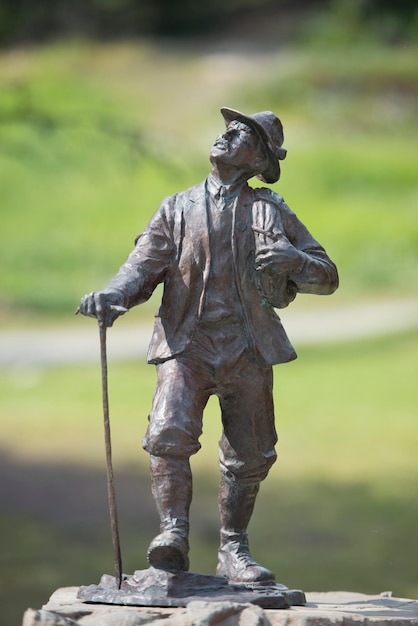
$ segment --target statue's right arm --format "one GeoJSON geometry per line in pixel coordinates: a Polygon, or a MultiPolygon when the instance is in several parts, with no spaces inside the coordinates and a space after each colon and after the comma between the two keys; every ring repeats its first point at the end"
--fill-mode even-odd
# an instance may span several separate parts
{"type": "Polygon", "coordinates": [[[164,280],[166,275],[172,264],[175,253],[172,222],[172,199],[168,198],[160,207],[151,219],[144,231],[135,240],[135,247],[117,273],[103,290],[85,295],[80,301],[79,312],[88,316],[104,319],[107,326],[111,326],[116,318],[124,311],[114,307],[121,307],[128,309],[149,299],[157,285],[164,280]]]}

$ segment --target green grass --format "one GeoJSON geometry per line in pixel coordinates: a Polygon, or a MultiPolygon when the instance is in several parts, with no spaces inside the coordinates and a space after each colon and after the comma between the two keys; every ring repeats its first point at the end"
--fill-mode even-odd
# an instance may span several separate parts
{"type": "MultiPolygon", "coordinates": [[[[331,466],[334,481],[358,481],[364,477],[383,477],[392,483],[416,467],[415,454],[418,438],[415,410],[417,395],[414,379],[418,336],[410,334],[321,348],[299,348],[299,359],[289,364],[275,367],[276,414],[281,438],[282,471],[300,479],[315,476],[322,479],[328,476],[331,466]],[[325,457],[321,452],[325,447],[327,452],[325,457]]],[[[28,460],[41,458],[49,462],[82,463],[94,467],[103,464],[100,373],[98,364],[90,366],[19,369],[0,372],[0,395],[2,399],[2,412],[7,418],[2,422],[1,445],[11,453],[28,460]]],[[[110,363],[109,386],[116,460],[122,463],[137,463],[141,437],[145,430],[155,382],[155,368],[144,363],[110,363]]],[[[216,401],[208,404],[204,435],[212,452],[208,454],[198,454],[196,464],[203,467],[215,452],[220,426],[216,401]]],[[[147,463],[147,456],[144,452],[142,459],[147,463]]]]}
{"type": "MultiPolygon", "coordinates": [[[[251,542],[255,556],[277,572],[278,579],[289,585],[310,590],[348,589],[372,594],[389,589],[400,596],[418,597],[416,556],[413,550],[418,520],[416,497],[418,466],[416,451],[418,443],[416,369],[418,334],[413,333],[380,339],[299,350],[300,360],[275,368],[275,394],[279,443],[279,461],[264,484],[251,527],[251,542]]],[[[19,592],[23,609],[30,602],[41,604],[55,586],[95,582],[103,571],[113,571],[105,495],[103,437],[98,366],[44,368],[1,373],[2,427],[3,470],[19,489],[37,494],[44,505],[26,504],[3,516],[2,575],[12,597],[19,592]]],[[[139,448],[150,406],[155,376],[153,367],[138,363],[112,363],[109,371],[111,416],[115,474],[119,497],[125,572],[146,566],[145,549],[158,523],[149,493],[148,456],[139,448]]],[[[202,451],[193,459],[195,495],[192,513],[192,568],[211,573],[215,568],[218,525],[217,501],[217,442],[220,432],[219,409],[212,399],[205,414],[202,451]]]]}
{"type": "Polygon", "coordinates": [[[207,154],[212,140],[224,126],[218,109],[224,103],[248,111],[267,108],[277,111],[284,121],[288,158],[282,165],[282,180],[274,186],[325,246],[338,265],[346,298],[382,293],[396,295],[417,290],[416,250],[418,245],[416,160],[418,95],[415,45],[393,48],[361,41],[354,50],[341,47],[332,51],[313,48],[285,49],[264,58],[262,64],[248,56],[240,64],[232,54],[222,58],[186,49],[165,49],[143,44],[98,45],[75,43],[4,52],[0,56],[0,183],[2,319],[9,324],[16,316],[62,315],[72,311],[81,294],[102,287],[129,253],[135,235],[141,230],[164,196],[198,182],[209,169],[207,154]]]}

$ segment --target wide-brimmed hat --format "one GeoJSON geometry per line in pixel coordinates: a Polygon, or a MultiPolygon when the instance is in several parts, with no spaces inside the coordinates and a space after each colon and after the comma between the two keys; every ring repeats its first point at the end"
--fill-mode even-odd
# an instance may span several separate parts
{"type": "Polygon", "coordinates": [[[287,151],[282,146],[284,140],[283,127],[279,118],[272,111],[264,111],[250,115],[246,115],[236,110],[225,107],[221,107],[221,112],[227,126],[231,122],[236,120],[246,124],[257,133],[266,151],[269,161],[268,167],[261,173],[257,177],[267,183],[273,183],[280,179],[280,168],[279,161],[286,158],[287,151]]]}

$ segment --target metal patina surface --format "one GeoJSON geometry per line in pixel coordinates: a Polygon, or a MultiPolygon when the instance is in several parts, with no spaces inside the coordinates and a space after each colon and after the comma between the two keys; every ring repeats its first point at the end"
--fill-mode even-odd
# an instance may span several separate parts
{"type": "Polygon", "coordinates": [[[120,589],[115,578],[107,575],[103,576],[99,584],[79,587],[77,598],[86,602],[133,606],[185,607],[192,601],[200,600],[207,602],[238,602],[251,603],[266,608],[284,609],[294,605],[302,605],[306,602],[303,592],[296,590],[290,590],[283,585],[275,584],[265,585],[259,584],[245,585],[231,584],[225,579],[220,577],[188,572],[170,572],[150,568],[146,570],[138,570],[131,576],[124,576],[120,589]]]}
{"type": "Polygon", "coordinates": [[[272,366],[297,358],[275,309],[287,307],[300,293],[323,295],[332,294],[338,286],[337,267],[280,195],[266,187],[252,188],[247,181],[254,176],[268,185],[280,180],[280,163],[286,156],[282,122],[271,110],[250,115],[225,107],[221,109],[226,128],[215,140],[210,152],[211,170],[205,181],[165,199],[137,240],[126,262],[103,290],[82,297],[78,312],[98,319],[101,333],[104,410],[110,510],[115,560],[116,589],[108,582],[84,594],[101,594],[101,602],[113,602],[114,597],[154,599],[155,584],[148,585],[150,573],[158,582],[158,591],[177,588],[177,596],[165,595],[166,602],[176,602],[182,580],[189,598],[211,595],[253,597],[261,606],[268,596],[275,607],[303,602],[303,594],[276,585],[274,573],[254,560],[250,552],[247,530],[260,486],[275,461],[277,436],[274,419],[272,366]],[[151,486],[160,519],[160,531],[149,546],[147,557],[151,567],[137,589],[139,573],[123,581],[111,460],[105,331],[125,311],[146,301],[160,282],[165,286],[148,353],[148,362],[156,365],[158,379],[143,445],[150,456],[151,486]],[[221,525],[216,578],[189,574],[189,510],[192,498],[192,476],[189,458],[199,451],[204,407],[212,394],[219,398],[223,430],[219,445],[220,484],[218,497],[221,525]]]}

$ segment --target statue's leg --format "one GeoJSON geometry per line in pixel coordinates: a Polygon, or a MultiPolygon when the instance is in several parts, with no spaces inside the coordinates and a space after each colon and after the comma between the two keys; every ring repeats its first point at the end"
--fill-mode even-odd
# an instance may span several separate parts
{"type": "Polygon", "coordinates": [[[218,556],[217,574],[237,583],[274,583],[274,574],[253,559],[249,550],[247,527],[250,521],[261,481],[266,477],[271,466],[276,459],[275,446],[277,438],[274,422],[274,410],[272,392],[272,368],[262,368],[254,360],[248,359],[239,362],[225,390],[220,393],[220,402],[222,410],[223,432],[220,442],[220,458],[221,478],[219,494],[219,503],[221,522],[221,538],[218,556]]]}
{"type": "Polygon", "coordinates": [[[150,460],[152,494],[154,498],[160,518],[160,534],[155,537],[149,546],[147,557],[150,565],[156,568],[168,570],[188,570],[189,566],[188,554],[189,550],[188,538],[189,526],[189,512],[192,496],[192,477],[189,459],[184,457],[165,456],[161,457],[151,455],[150,460]]]}
{"type": "Polygon", "coordinates": [[[150,544],[147,556],[151,567],[173,571],[187,570],[189,566],[188,551],[189,510],[192,497],[192,477],[190,468],[189,457],[200,449],[199,438],[202,431],[202,420],[203,410],[210,393],[205,387],[196,362],[188,357],[176,358],[157,365],[157,383],[147,432],[143,440],[143,446],[150,454],[150,463],[152,492],[160,518],[160,532],[150,544]]]}
{"type": "Polygon", "coordinates": [[[244,583],[270,583],[274,581],[274,574],[270,571],[257,563],[252,557],[249,550],[247,527],[251,517],[259,487],[259,483],[247,484],[240,484],[222,475],[220,484],[219,497],[219,503],[221,522],[221,537],[216,574],[225,577],[231,582],[244,583]]]}

